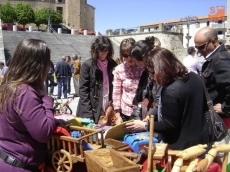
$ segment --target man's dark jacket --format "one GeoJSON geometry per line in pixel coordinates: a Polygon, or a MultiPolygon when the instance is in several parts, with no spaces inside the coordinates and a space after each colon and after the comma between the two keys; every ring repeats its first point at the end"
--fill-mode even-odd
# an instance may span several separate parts
{"type": "Polygon", "coordinates": [[[220,114],[221,117],[225,118],[229,118],[230,106],[230,53],[227,52],[224,46],[225,45],[221,45],[208,57],[206,62],[203,64],[202,69],[202,75],[207,88],[211,98],[213,100],[214,106],[216,103],[220,103],[225,114],[220,114]]]}

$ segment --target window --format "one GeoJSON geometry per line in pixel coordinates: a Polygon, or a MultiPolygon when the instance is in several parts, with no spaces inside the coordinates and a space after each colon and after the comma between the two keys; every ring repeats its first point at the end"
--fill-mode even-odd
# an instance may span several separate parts
{"type": "Polygon", "coordinates": [[[57,7],[56,11],[57,10],[60,14],[63,14],[63,7],[57,7]]]}

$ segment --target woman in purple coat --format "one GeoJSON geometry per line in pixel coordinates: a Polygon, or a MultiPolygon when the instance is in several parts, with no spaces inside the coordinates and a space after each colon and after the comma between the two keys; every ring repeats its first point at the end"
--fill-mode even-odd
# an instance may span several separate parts
{"type": "Polygon", "coordinates": [[[50,55],[50,50],[47,46],[46,43],[40,40],[32,39],[26,39],[21,42],[17,46],[10,64],[0,87],[0,119],[1,123],[0,128],[0,163],[1,171],[8,172],[25,172],[32,171],[34,172],[39,171],[38,168],[46,159],[46,143],[52,136],[55,126],[53,103],[53,98],[48,96],[44,84],[48,74],[51,62],[50,55]]]}

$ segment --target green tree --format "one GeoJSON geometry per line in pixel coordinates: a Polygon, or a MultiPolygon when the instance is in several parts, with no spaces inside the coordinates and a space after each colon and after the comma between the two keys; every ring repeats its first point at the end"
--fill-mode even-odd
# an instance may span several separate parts
{"type": "MultiPolygon", "coordinates": [[[[60,12],[56,11],[52,9],[50,11],[50,22],[52,23],[56,23],[57,24],[62,23],[63,19],[62,14],[61,16],[60,12]]],[[[48,22],[48,15],[47,17],[47,24],[48,22]]],[[[46,11],[49,13],[49,10],[46,11]]]]}
{"type": "Polygon", "coordinates": [[[1,14],[0,12],[2,22],[5,23],[13,23],[15,20],[15,16],[16,18],[14,7],[8,2],[4,4],[1,4],[0,9],[1,14]]]}
{"type": "Polygon", "coordinates": [[[19,3],[18,4],[17,3],[15,7],[16,19],[17,23],[22,24],[25,28],[25,25],[30,23],[34,23],[35,19],[35,15],[32,7],[30,6],[32,5],[19,3]]]}
{"type": "Polygon", "coordinates": [[[35,19],[34,23],[35,23],[39,31],[39,29],[40,25],[43,24],[47,24],[47,10],[44,8],[36,11],[35,12],[35,19]]]}
{"type": "Polygon", "coordinates": [[[43,24],[47,25],[48,24],[49,16],[50,14],[50,24],[53,23],[60,23],[64,20],[63,19],[62,15],[58,12],[52,9],[49,12],[49,9],[44,8],[36,11],[35,12],[35,20],[34,22],[38,28],[39,30],[40,25],[43,24]]]}

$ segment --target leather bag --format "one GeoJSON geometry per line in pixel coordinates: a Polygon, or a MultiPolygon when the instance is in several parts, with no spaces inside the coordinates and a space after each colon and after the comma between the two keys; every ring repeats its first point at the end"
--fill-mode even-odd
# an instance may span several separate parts
{"type": "Polygon", "coordinates": [[[226,137],[228,133],[228,130],[225,124],[220,116],[216,112],[213,107],[213,103],[211,99],[210,100],[210,96],[203,81],[202,81],[205,93],[206,99],[207,100],[208,110],[205,114],[206,119],[208,124],[209,136],[210,141],[220,141],[226,137]]]}

